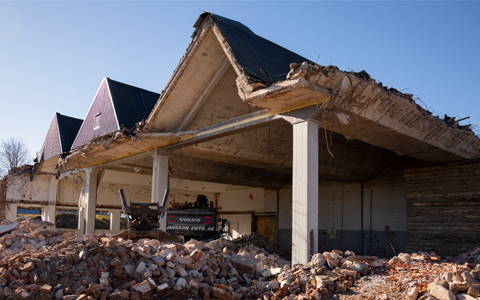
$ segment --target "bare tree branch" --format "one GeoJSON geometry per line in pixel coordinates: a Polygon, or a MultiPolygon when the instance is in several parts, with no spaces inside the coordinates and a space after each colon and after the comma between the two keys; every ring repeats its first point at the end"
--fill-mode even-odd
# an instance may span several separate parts
{"type": "Polygon", "coordinates": [[[9,139],[1,141],[0,150],[0,174],[4,175],[11,169],[28,163],[28,158],[29,152],[27,147],[23,140],[10,137],[9,139]]]}

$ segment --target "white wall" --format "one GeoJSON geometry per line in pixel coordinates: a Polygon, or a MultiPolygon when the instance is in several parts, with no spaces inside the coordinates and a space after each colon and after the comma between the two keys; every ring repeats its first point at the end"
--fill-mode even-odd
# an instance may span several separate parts
{"type": "Polygon", "coordinates": [[[78,201],[80,196],[80,192],[82,191],[84,181],[83,177],[75,176],[70,175],[65,178],[61,179],[58,184],[59,188],[59,191],[57,199],[57,205],[61,205],[78,206],[78,201]]]}
{"type": "Polygon", "coordinates": [[[35,175],[32,182],[30,179],[30,174],[23,174],[14,177],[10,176],[8,180],[8,187],[6,195],[6,199],[15,201],[17,200],[40,201],[47,201],[48,197],[48,190],[50,178],[52,176],[39,175],[35,175]]]}
{"type": "Polygon", "coordinates": [[[5,216],[7,220],[13,220],[17,218],[17,207],[32,207],[46,209],[40,205],[48,201],[48,193],[50,178],[53,176],[41,175],[35,175],[32,182],[30,179],[30,174],[21,174],[17,176],[10,176],[8,179],[8,187],[6,193],[6,200],[7,202],[5,209],[5,216]],[[22,201],[31,202],[29,203],[22,203],[22,201]],[[40,204],[30,203],[32,202],[37,202],[40,204]]]}
{"type": "MultiPolygon", "coordinates": [[[[372,198],[372,230],[384,230],[386,226],[390,226],[390,230],[395,231],[406,231],[406,211],[403,182],[403,178],[389,178],[385,179],[378,179],[365,182],[363,190],[364,198],[364,230],[370,230],[370,202],[372,198]]],[[[326,230],[330,232],[342,229],[342,208],[343,210],[343,230],[361,230],[361,186],[359,182],[354,183],[327,183],[319,185],[319,229],[326,230]]],[[[279,189],[279,198],[278,227],[281,229],[292,229],[292,192],[291,188],[279,189]]]]}
{"type": "Polygon", "coordinates": [[[391,231],[407,231],[406,218],[406,207],[404,189],[404,183],[402,178],[398,178],[396,179],[381,179],[365,182],[364,187],[364,226],[365,230],[370,230],[370,206],[372,209],[372,230],[385,230],[385,226],[390,226],[391,231]]]}
{"type": "Polygon", "coordinates": [[[337,230],[359,230],[361,227],[361,187],[360,183],[336,183],[332,184],[322,184],[319,188],[319,219],[318,217],[319,230],[326,230],[331,238],[335,237],[337,230]]]}

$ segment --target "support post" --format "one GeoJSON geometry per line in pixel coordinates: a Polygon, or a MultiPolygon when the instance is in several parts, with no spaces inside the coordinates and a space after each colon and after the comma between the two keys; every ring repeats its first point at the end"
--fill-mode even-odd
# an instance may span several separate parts
{"type": "Polygon", "coordinates": [[[110,213],[110,226],[111,234],[115,234],[121,231],[120,229],[121,215],[121,211],[119,210],[112,210],[110,213]]]}
{"type": "Polygon", "coordinates": [[[48,203],[46,207],[42,207],[42,220],[47,221],[55,224],[56,202],[58,181],[55,177],[55,176],[50,177],[50,178],[48,190],[47,203],[48,203]]]}
{"type": "Polygon", "coordinates": [[[318,203],[319,197],[318,186],[319,182],[318,169],[318,124],[312,121],[304,121],[293,124],[293,172],[292,183],[293,189],[292,200],[292,264],[300,263],[305,264],[310,260],[312,255],[318,252],[318,203]]]}
{"type": "Polygon", "coordinates": [[[85,171],[86,176],[84,184],[83,200],[84,212],[83,216],[84,220],[82,220],[84,223],[84,233],[94,233],[95,231],[96,208],[97,200],[97,176],[99,169],[97,168],[86,168],[85,171]]]}
{"type": "MultiPolygon", "coordinates": [[[[152,180],[152,192],[151,203],[162,203],[165,196],[169,189],[169,156],[162,155],[162,151],[157,148],[153,152],[154,159],[153,163],[152,180]]],[[[164,231],[166,228],[165,215],[161,221],[160,228],[164,231]]]]}

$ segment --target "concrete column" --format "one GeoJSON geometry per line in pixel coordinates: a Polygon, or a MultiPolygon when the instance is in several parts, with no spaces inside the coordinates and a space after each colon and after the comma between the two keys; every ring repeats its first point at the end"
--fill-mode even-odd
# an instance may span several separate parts
{"type": "Polygon", "coordinates": [[[112,210],[110,213],[110,229],[112,234],[116,234],[116,233],[120,232],[121,210],[112,210]]]}
{"type": "Polygon", "coordinates": [[[17,217],[17,204],[6,204],[6,208],[5,213],[6,220],[15,220],[17,217]]]}
{"type": "Polygon", "coordinates": [[[309,261],[312,255],[318,252],[318,201],[319,197],[318,188],[319,183],[318,170],[318,127],[317,123],[310,121],[305,121],[293,124],[293,146],[292,209],[292,264],[300,263],[305,264],[309,261]]]}
{"type": "MultiPolygon", "coordinates": [[[[162,153],[157,147],[153,152],[154,157],[152,177],[152,195],[151,202],[158,203],[162,203],[165,196],[169,189],[169,157],[160,154],[162,153]]],[[[166,231],[166,220],[165,216],[161,219],[160,229],[166,231]]]]}
{"type": "Polygon", "coordinates": [[[95,218],[96,214],[97,194],[97,176],[99,169],[97,168],[86,168],[85,171],[86,176],[84,184],[84,191],[83,195],[84,199],[84,212],[83,216],[84,220],[84,233],[95,233],[95,218]]]}
{"type": "Polygon", "coordinates": [[[42,220],[47,221],[53,223],[55,223],[56,210],[56,201],[58,180],[53,175],[50,179],[49,184],[47,201],[48,203],[46,207],[42,207],[42,220]]]}
{"type": "MultiPolygon", "coordinates": [[[[78,226],[77,228],[79,232],[79,233],[77,234],[82,235],[85,233],[85,207],[81,206],[79,206],[78,213],[78,226]]],[[[81,193],[80,198],[79,202],[80,201],[84,201],[82,199],[83,195],[81,193]]]]}

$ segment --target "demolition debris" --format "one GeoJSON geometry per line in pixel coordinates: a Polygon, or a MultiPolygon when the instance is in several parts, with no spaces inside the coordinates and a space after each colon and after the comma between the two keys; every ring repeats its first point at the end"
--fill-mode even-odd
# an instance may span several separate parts
{"type": "Polygon", "coordinates": [[[476,299],[480,293],[480,247],[454,260],[443,261],[432,253],[401,254],[389,260],[370,256],[360,256],[350,251],[335,250],[314,255],[307,265],[293,265],[275,253],[270,253],[256,246],[256,241],[264,244],[264,240],[253,235],[239,239],[240,244],[220,239],[207,243],[191,240],[183,244],[161,242],[157,240],[142,239],[136,242],[113,237],[108,234],[88,234],[81,237],[57,230],[51,223],[33,220],[0,223],[0,299],[178,299],[214,299],[231,300],[236,299],[291,300],[317,300],[332,297],[352,297],[360,295],[365,299],[476,299]]]}

